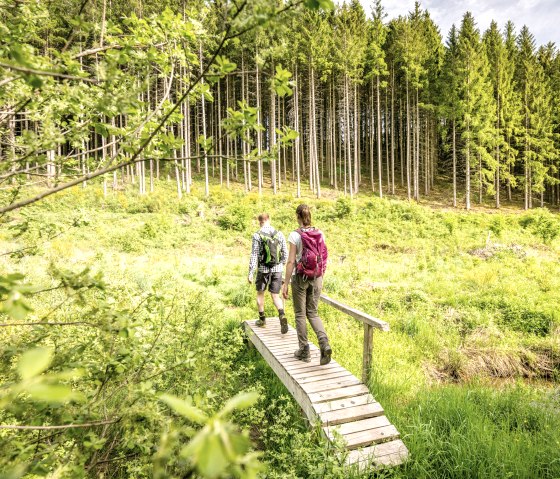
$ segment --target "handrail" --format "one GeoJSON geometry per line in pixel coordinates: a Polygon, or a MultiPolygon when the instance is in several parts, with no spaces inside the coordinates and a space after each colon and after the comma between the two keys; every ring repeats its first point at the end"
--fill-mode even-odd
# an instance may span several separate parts
{"type": "Polygon", "coordinates": [[[340,311],[345,313],[363,323],[364,327],[363,357],[362,372],[362,381],[366,384],[368,383],[370,367],[372,362],[373,342],[373,329],[375,328],[384,331],[389,331],[390,327],[388,323],[337,301],[324,294],[321,293],[320,300],[340,311]]]}
{"type": "Polygon", "coordinates": [[[320,299],[327,304],[328,304],[336,309],[349,315],[354,318],[359,320],[364,323],[368,324],[376,329],[380,329],[384,331],[389,331],[390,327],[388,323],[356,309],[348,306],[336,300],[335,300],[324,294],[321,294],[320,299]]]}

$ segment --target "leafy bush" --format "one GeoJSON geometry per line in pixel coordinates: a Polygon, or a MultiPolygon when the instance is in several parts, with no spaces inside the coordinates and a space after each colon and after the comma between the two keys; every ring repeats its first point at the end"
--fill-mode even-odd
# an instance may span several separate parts
{"type": "Polygon", "coordinates": [[[240,307],[245,307],[250,305],[253,303],[255,296],[253,289],[247,283],[242,285],[231,289],[227,292],[227,296],[228,300],[233,306],[240,307]]]}
{"type": "Polygon", "coordinates": [[[147,194],[145,195],[139,195],[131,201],[127,209],[127,213],[135,214],[140,213],[153,213],[163,211],[166,201],[162,198],[157,195],[151,194],[147,194]]]}
{"type": "Polygon", "coordinates": [[[502,306],[501,311],[501,323],[513,330],[522,332],[535,334],[541,336],[545,336],[549,334],[553,328],[555,321],[555,313],[536,309],[531,309],[519,304],[511,302],[502,306]]]}
{"type": "Polygon", "coordinates": [[[560,222],[555,215],[554,215],[548,210],[543,208],[539,208],[528,214],[527,214],[520,218],[519,223],[523,228],[528,229],[536,236],[540,238],[545,244],[550,244],[560,233],[560,222]]]}
{"type": "Polygon", "coordinates": [[[351,201],[348,197],[339,197],[336,201],[334,207],[334,216],[339,219],[343,219],[349,217],[353,214],[353,205],[351,201]]]}
{"type": "Polygon", "coordinates": [[[225,230],[231,230],[241,232],[245,231],[249,226],[253,214],[249,207],[242,205],[229,205],[226,209],[218,218],[217,222],[220,227],[225,230]]]}
{"type": "Polygon", "coordinates": [[[500,214],[496,214],[492,219],[489,226],[489,230],[493,233],[498,237],[501,237],[502,233],[506,227],[507,223],[505,217],[500,214]]]}

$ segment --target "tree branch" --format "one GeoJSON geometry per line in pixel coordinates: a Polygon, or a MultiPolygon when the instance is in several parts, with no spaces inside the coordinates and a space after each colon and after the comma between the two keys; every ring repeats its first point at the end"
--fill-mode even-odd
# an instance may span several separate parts
{"type": "Polygon", "coordinates": [[[33,322],[29,323],[0,323],[0,327],[7,327],[30,326],[57,326],[78,325],[82,325],[87,326],[98,327],[98,325],[86,322],[33,322]]]}
{"type": "Polygon", "coordinates": [[[72,80],[88,82],[89,83],[98,84],[102,81],[93,78],[81,77],[60,73],[41,70],[37,70],[29,68],[7,64],[0,61],[0,66],[11,70],[21,72],[27,74],[42,76],[48,76],[56,78],[72,80]]]}
{"type": "Polygon", "coordinates": [[[112,424],[119,422],[122,418],[110,419],[112,420],[96,421],[87,423],[79,424],[70,424],[54,426],[38,426],[16,425],[0,425],[0,429],[27,430],[49,430],[66,429],[81,428],[101,426],[103,425],[112,424]]]}

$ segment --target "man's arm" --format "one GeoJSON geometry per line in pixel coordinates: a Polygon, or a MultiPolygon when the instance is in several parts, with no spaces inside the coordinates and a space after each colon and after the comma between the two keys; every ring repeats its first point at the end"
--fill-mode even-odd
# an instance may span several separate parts
{"type": "Polygon", "coordinates": [[[283,286],[282,293],[284,299],[288,299],[289,293],[289,285],[295,265],[296,259],[296,247],[293,243],[289,243],[289,251],[285,274],[285,281],[283,286]]]}
{"type": "Polygon", "coordinates": [[[256,236],[258,235],[253,235],[252,242],[252,247],[249,266],[248,283],[252,283],[255,270],[256,270],[258,262],[258,257],[260,245],[260,240],[256,236]]]}

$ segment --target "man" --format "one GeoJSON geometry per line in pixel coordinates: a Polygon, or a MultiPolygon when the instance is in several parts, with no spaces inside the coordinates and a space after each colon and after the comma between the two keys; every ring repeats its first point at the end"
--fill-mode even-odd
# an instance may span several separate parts
{"type": "Polygon", "coordinates": [[[268,213],[261,213],[258,217],[260,228],[253,236],[248,278],[248,282],[252,285],[254,273],[258,266],[255,284],[257,293],[257,302],[259,317],[255,324],[261,327],[265,325],[266,320],[264,311],[265,293],[267,286],[279,316],[282,334],[286,334],[288,330],[287,320],[285,315],[283,302],[279,294],[282,286],[282,271],[287,258],[287,247],[285,237],[280,231],[276,231],[270,224],[270,218],[268,213]]]}
{"type": "Polygon", "coordinates": [[[317,337],[320,347],[320,365],[327,365],[331,360],[332,352],[327,335],[322,322],[318,315],[318,305],[321,293],[323,281],[323,275],[326,269],[328,254],[323,233],[311,225],[311,212],[307,205],[301,204],[296,211],[296,218],[300,227],[288,235],[289,251],[285,274],[286,281],[283,287],[283,298],[288,300],[289,290],[289,279],[291,278],[293,297],[293,303],[299,347],[294,354],[295,358],[306,362],[310,362],[310,351],[308,342],[306,316],[309,321],[317,337]]]}

